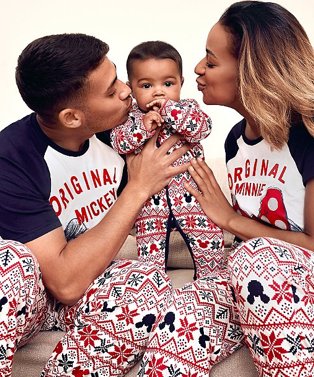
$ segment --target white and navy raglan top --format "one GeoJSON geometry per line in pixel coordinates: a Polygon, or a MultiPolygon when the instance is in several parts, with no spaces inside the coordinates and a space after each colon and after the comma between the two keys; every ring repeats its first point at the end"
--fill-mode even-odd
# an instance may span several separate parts
{"type": "Polygon", "coordinates": [[[314,176],[314,139],[308,132],[302,123],[293,124],[290,129],[289,141],[279,150],[272,149],[262,137],[255,140],[248,140],[245,135],[245,119],[233,127],[226,139],[225,147],[228,176],[228,181],[234,207],[242,215],[257,219],[262,222],[285,230],[304,231],[304,210],[305,186],[314,176]]]}
{"type": "Polygon", "coordinates": [[[53,143],[42,131],[37,122],[35,114],[31,114],[5,128],[0,134],[0,237],[7,239],[11,239],[26,243],[62,225],[67,239],[75,238],[79,234],[96,225],[105,215],[114,203],[117,197],[124,170],[124,161],[109,145],[109,137],[104,134],[95,135],[87,140],[82,150],[78,152],[74,152],[66,150],[53,143]]]}

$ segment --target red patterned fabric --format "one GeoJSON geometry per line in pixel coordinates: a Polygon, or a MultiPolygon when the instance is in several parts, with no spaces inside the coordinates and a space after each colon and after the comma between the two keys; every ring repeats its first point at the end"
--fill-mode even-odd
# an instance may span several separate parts
{"type": "Polygon", "coordinates": [[[40,330],[45,319],[45,315],[48,307],[47,302],[47,296],[42,283],[41,276],[37,261],[33,257],[28,248],[18,242],[1,240],[0,238],[0,278],[1,282],[0,289],[0,373],[1,377],[10,377],[12,370],[12,362],[14,354],[18,346],[22,346],[40,330]]]}
{"type": "Polygon", "coordinates": [[[138,376],[161,376],[165,377],[180,376],[208,377],[212,366],[233,352],[245,342],[249,348],[260,376],[265,377],[313,377],[314,373],[314,256],[309,251],[278,240],[258,238],[243,243],[233,251],[228,264],[228,269],[221,271],[218,275],[198,280],[177,291],[165,313],[161,314],[156,326],[151,334],[147,350],[142,361],[138,376]]]}
{"type": "Polygon", "coordinates": [[[153,266],[134,261],[121,260],[115,262],[91,285],[82,299],[75,306],[66,308],[61,312],[67,333],[57,345],[41,376],[99,376],[123,376],[139,359],[146,348],[149,334],[156,320],[158,314],[169,300],[172,295],[172,288],[168,277],[153,266]]]}
{"type": "MultiPolygon", "coordinates": [[[[196,188],[195,183],[188,172],[173,177],[167,187],[155,195],[147,201],[136,221],[136,232],[139,260],[152,263],[166,271],[166,264],[169,251],[169,234],[174,228],[179,231],[187,244],[194,262],[195,270],[195,277],[200,278],[220,269],[224,262],[222,249],[223,245],[223,233],[204,213],[198,202],[185,189],[184,184],[187,183],[196,188]]],[[[201,109],[196,101],[191,99],[176,101],[167,100],[160,111],[165,122],[162,126],[156,143],[160,145],[172,135],[176,133],[182,135],[182,140],[175,145],[172,150],[176,149],[186,142],[191,143],[191,148],[187,153],[174,163],[174,165],[181,165],[188,162],[197,157],[204,157],[203,149],[200,142],[208,136],[211,130],[211,120],[201,109]]],[[[111,133],[111,141],[114,149],[120,154],[140,151],[144,144],[154,133],[146,130],[142,120],[144,115],[135,104],[126,123],[113,129],[111,133]]]]}

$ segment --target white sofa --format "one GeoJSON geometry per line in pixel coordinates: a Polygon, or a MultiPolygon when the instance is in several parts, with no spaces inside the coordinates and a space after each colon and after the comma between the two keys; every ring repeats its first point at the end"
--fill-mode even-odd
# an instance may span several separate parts
{"type": "MultiPolygon", "coordinates": [[[[44,365],[58,341],[64,333],[55,331],[49,332],[44,332],[39,333],[30,343],[18,350],[14,358],[13,367],[13,377],[39,377],[42,369],[44,365]]],[[[171,249],[168,262],[168,266],[171,268],[168,273],[172,280],[175,287],[180,287],[193,278],[193,264],[190,255],[184,242],[178,232],[172,232],[170,240],[171,249]]],[[[216,377],[256,377],[258,376],[250,355],[246,347],[244,347],[225,360],[215,366],[209,376],[216,377]]],[[[217,178],[226,194],[228,193],[226,174],[223,159],[208,161],[215,173],[217,178]]],[[[137,259],[135,237],[130,235],[119,253],[117,258],[137,259]]],[[[229,234],[225,234],[225,238],[226,254],[231,242],[231,238],[229,234]]],[[[138,364],[127,374],[127,377],[133,377],[137,375],[138,364]]]]}

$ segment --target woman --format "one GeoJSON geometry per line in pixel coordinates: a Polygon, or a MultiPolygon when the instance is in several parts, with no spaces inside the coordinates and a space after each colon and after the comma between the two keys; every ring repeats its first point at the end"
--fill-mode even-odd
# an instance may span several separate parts
{"type": "Polygon", "coordinates": [[[208,166],[202,161],[194,160],[189,170],[201,190],[188,189],[199,201],[205,212],[216,224],[235,235],[235,244],[225,269],[218,275],[196,281],[176,291],[177,295],[151,335],[149,346],[141,365],[140,376],[207,376],[213,365],[232,353],[244,343],[248,346],[260,376],[314,376],[314,370],[314,137],[314,92],[313,49],[305,32],[294,16],[278,4],[255,1],[243,1],[231,5],[209,32],[206,45],[206,56],[196,66],[198,88],[203,94],[203,103],[227,106],[238,111],[245,118],[231,129],[225,144],[228,178],[233,205],[229,205],[208,166]]]}

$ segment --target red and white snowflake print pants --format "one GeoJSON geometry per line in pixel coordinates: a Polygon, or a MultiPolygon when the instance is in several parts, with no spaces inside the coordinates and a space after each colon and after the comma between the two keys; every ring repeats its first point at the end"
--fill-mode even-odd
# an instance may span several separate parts
{"type": "Polygon", "coordinates": [[[14,241],[7,241],[0,239],[0,377],[10,377],[12,372],[12,362],[17,346],[21,346],[29,340],[38,332],[39,332],[44,321],[47,307],[47,296],[43,285],[38,264],[28,249],[23,245],[14,241]]]}
{"type": "Polygon", "coordinates": [[[154,266],[135,261],[122,260],[113,262],[109,268],[91,284],[83,297],[74,307],[58,306],[58,312],[52,312],[54,304],[47,296],[43,286],[38,263],[27,248],[18,242],[0,240],[0,360],[0,377],[10,377],[12,372],[12,360],[16,348],[24,344],[40,330],[52,328],[54,325],[66,331],[66,334],[57,345],[42,374],[49,377],[62,376],[123,376],[137,361],[145,350],[150,332],[159,312],[170,298],[173,292],[169,278],[154,266]]]}
{"type": "Polygon", "coordinates": [[[165,272],[169,250],[169,240],[170,232],[174,229],[178,230],[182,236],[190,252],[194,263],[195,271],[195,278],[205,277],[214,272],[218,272],[222,267],[224,263],[223,242],[223,231],[207,217],[201,208],[197,200],[186,191],[184,187],[184,181],[196,187],[194,182],[185,175],[181,175],[172,179],[168,187],[159,192],[146,202],[136,222],[136,235],[139,261],[148,262],[160,267],[165,272]]]}
{"type": "Polygon", "coordinates": [[[260,377],[314,377],[314,256],[308,251],[278,240],[257,238],[243,243],[231,253],[228,263],[228,269],[221,271],[218,275],[195,281],[176,291],[167,310],[159,318],[151,334],[147,350],[142,360],[138,376],[162,377],[179,376],[202,377],[208,376],[212,366],[246,343],[249,348],[260,377]]]}
{"type": "Polygon", "coordinates": [[[62,308],[67,332],[55,348],[43,371],[42,376],[52,377],[71,376],[85,376],[83,375],[102,377],[123,376],[140,359],[146,348],[150,332],[160,311],[162,311],[166,302],[168,302],[173,292],[169,278],[154,266],[136,261],[119,260],[115,262],[99,277],[91,285],[82,299],[74,307],[62,308]]]}

